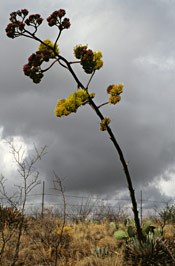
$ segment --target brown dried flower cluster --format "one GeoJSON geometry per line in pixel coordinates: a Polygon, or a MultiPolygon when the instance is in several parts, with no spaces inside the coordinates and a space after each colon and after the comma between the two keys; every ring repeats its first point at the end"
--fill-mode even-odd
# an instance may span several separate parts
{"type": "Polygon", "coordinates": [[[70,20],[68,18],[64,18],[62,21],[62,19],[65,15],[66,13],[64,9],[60,9],[58,10],[53,12],[47,19],[48,24],[50,27],[54,26],[58,26],[58,27],[60,30],[67,29],[69,28],[71,24],[70,25],[70,20]]]}
{"type": "MultiPolygon", "coordinates": [[[[34,29],[34,33],[36,32],[38,27],[43,21],[43,19],[40,14],[32,14],[28,16],[29,12],[27,9],[22,9],[11,13],[9,18],[10,22],[7,26],[5,30],[6,30],[6,33],[9,38],[14,38],[24,34],[25,32],[29,33],[26,29],[25,31],[25,26],[32,26],[34,29]]],[[[62,18],[64,17],[66,13],[64,9],[60,9],[58,10],[53,12],[47,19],[48,24],[50,27],[54,26],[54,25],[58,27],[60,31],[64,30],[69,28],[71,24],[69,18],[62,18]]]]}
{"type": "Polygon", "coordinates": [[[28,59],[28,63],[24,65],[23,70],[25,75],[30,77],[33,81],[35,83],[39,83],[44,75],[43,74],[41,69],[41,65],[43,61],[49,61],[48,60],[49,58],[46,54],[45,56],[45,60],[44,60],[44,56],[42,52],[38,51],[37,52],[32,54],[28,59]]]}
{"type": "Polygon", "coordinates": [[[15,12],[12,12],[10,15],[10,19],[9,17],[10,22],[7,26],[5,30],[6,30],[6,33],[9,38],[14,38],[19,36],[25,33],[26,32],[25,28],[26,24],[28,26],[33,26],[35,29],[36,30],[38,26],[42,23],[43,20],[39,14],[35,14],[31,15],[27,18],[26,18],[28,14],[29,13],[27,9],[22,9],[15,12]]]}

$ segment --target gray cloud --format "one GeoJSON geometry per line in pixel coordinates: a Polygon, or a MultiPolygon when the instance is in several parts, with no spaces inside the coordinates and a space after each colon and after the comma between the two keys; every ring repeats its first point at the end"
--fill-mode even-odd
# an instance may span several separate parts
{"type": "MultiPolygon", "coordinates": [[[[37,45],[30,40],[21,39],[9,40],[4,33],[4,29],[11,11],[26,7],[33,12],[41,12],[46,18],[54,9],[65,8],[72,23],[70,30],[64,32],[60,42],[60,49],[62,54],[72,59],[72,47],[78,43],[87,43],[94,49],[102,49],[104,56],[104,68],[97,73],[91,84],[91,91],[95,91],[98,104],[106,100],[106,88],[110,83],[123,82],[125,86],[125,90],[122,96],[122,100],[118,106],[103,107],[104,115],[111,116],[113,129],[128,161],[135,188],[139,189],[148,187],[150,182],[161,175],[174,164],[175,156],[175,127],[174,120],[175,110],[174,106],[175,60],[174,46],[175,40],[173,27],[175,16],[172,12],[175,5],[174,1],[114,1],[76,1],[76,5],[65,1],[55,4],[55,1],[45,1],[43,5],[42,1],[30,1],[26,6],[22,5],[20,0],[12,4],[9,0],[3,3],[1,26],[1,59],[2,63],[0,76],[1,88],[0,121],[4,129],[3,136],[7,137],[20,134],[27,141],[35,142],[39,146],[48,145],[48,151],[47,158],[41,166],[42,177],[51,180],[53,169],[59,175],[67,178],[66,188],[68,191],[103,194],[113,194],[117,190],[126,189],[126,182],[118,156],[107,135],[99,130],[99,120],[88,106],[80,108],[77,113],[65,118],[58,119],[54,116],[53,112],[57,99],[66,97],[71,91],[76,89],[75,84],[71,76],[57,65],[47,74],[39,85],[35,85],[27,77],[23,76],[22,67],[27,61],[28,55],[35,51],[37,45]]],[[[39,36],[54,38],[54,30],[49,31],[45,25],[39,36]]],[[[79,76],[86,85],[88,79],[76,66],[79,76]]],[[[155,197],[161,194],[154,186],[155,197]]]]}

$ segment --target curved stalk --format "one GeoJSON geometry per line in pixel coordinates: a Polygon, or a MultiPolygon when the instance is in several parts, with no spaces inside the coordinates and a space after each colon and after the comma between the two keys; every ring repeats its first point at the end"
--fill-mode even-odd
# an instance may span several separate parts
{"type": "Polygon", "coordinates": [[[98,106],[98,109],[105,105],[109,104],[109,100],[108,102],[103,103],[98,106]]]}
{"type": "Polygon", "coordinates": [[[50,66],[45,69],[42,69],[42,72],[45,72],[49,70],[49,69],[59,60],[57,59],[53,61],[50,66]]]}
{"type": "MultiPolygon", "coordinates": [[[[138,212],[137,203],[131,177],[129,172],[128,165],[124,157],[122,150],[111,129],[108,125],[106,125],[107,131],[109,135],[111,140],[113,143],[118,153],[120,160],[122,164],[125,175],[127,182],[131,200],[133,209],[135,223],[137,231],[138,239],[141,242],[144,238],[143,236],[138,212]]],[[[92,99],[90,99],[89,102],[90,105],[102,121],[104,118],[102,114],[99,110],[99,109],[96,105],[92,99]]]]}
{"type": "MultiPolygon", "coordinates": [[[[137,203],[135,195],[135,191],[133,187],[132,180],[129,171],[127,163],[125,159],[121,148],[109,125],[106,125],[107,131],[112,142],[119,156],[119,158],[123,167],[129,191],[132,204],[132,208],[134,215],[134,219],[137,232],[138,239],[140,243],[144,240],[144,236],[143,235],[138,212],[137,203]]],[[[99,109],[99,108],[95,103],[92,98],[89,97],[89,104],[93,110],[94,110],[101,121],[105,118],[99,109]]],[[[78,87],[84,88],[83,84],[81,83],[73,70],[69,63],[65,58],[61,58],[67,65],[68,69],[77,83],[78,87]]]]}

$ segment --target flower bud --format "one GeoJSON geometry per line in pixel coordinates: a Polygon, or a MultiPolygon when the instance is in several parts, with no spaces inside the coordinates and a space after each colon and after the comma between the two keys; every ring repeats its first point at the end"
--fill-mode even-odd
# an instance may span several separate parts
{"type": "Polygon", "coordinates": [[[109,101],[110,103],[115,105],[117,103],[121,100],[121,96],[117,95],[118,96],[113,96],[109,97],[109,101]]]}
{"type": "Polygon", "coordinates": [[[25,64],[23,67],[24,74],[27,76],[31,75],[30,74],[30,68],[29,64],[25,64]]]}
{"type": "Polygon", "coordinates": [[[43,19],[41,18],[37,18],[36,21],[39,26],[43,21],[43,19]]]}
{"type": "Polygon", "coordinates": [[[16,12],[18,16],[21,16],[22,14],[23,13],[19,10],[16,12]]]}
{"type": "Polygon", "coordinates": [[[27,16],[29,12],[27,9],[22,9],[21,11],[24,16],[27,16]]]}
{"type": "Polygon", "coordinates": [[[61,17],[65,16],[66,13],[64,9],[60,9],[59,8],[58,13],[59,18],[63,18],[61,17]]]}
{"type": "Polygon", "coordinates": [[[109,85],[107,89],[107,93],[110,94],[109,101],[111,104],[115,104],[119,102],[121,100],[121,96],[120,95],[123,91],[123,89],[124,85],[119,83],[120,84],[115,84],[109,85]]]}
{"type": "Polygon", "coordinates": [[[70,20],[68,18],[64,18],[63,22],[61,24],[63,29],[68,29],[69,28],[71,24],[70,25],[70,20]]]}
{"type": "Polygon", "coordinates": [[[107,117],[106,117],[101,121],[100,126],[100,130],[103,131],[107,130],[107,127],[111,121],[111,119],[107,117]]]}

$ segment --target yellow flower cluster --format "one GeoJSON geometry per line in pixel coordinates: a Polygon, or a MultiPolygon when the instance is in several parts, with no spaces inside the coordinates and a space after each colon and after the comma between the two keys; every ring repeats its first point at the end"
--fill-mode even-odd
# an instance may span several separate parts
{"type": "Polygon", "coordinates": [[[103,131],[107,130],[107,124],[108,126],[111,121],[111,119],[107,117],[106,117],[101,121],[100,126],[100,130],[103,131]]]}
{"type": "Polygon", "coordinates": [[[100,69],[103,65],[103,61],[101,60],[102,56],[102,52],[100,51],[97,51],[93,52],[93,60],[95,63],[95,68],[93,69],[97,70],[100,69]]]}
{"type": "Polygon", "coordinates": [[[111,104],[115,104],[119,102],[121,100],[121,96],[120,95],[123,91],[123,89],[124,85],[122,84],[113,84],[109,86],[108,85],[107,92],[109,95],[110,93],[109,101],[111,104]]]}
{"type": "Polygon", "coordinates": [[[88,101],[89,97],[94,97],[94,94],[88,94],[86,90],[81,88],[79,89],[70,95],[69,95],[67,99],[60,99],[57,103],[55,110],[55,114],[57,117],[66,116],[72,113],[72,112],[76,112],[79,107],[87,101],[88,101]]]}
{"type": "Polygon", "coordinates": [[[87,45],[83,45],[79,44],[81,45],[76,45],[74,49],[74,54],[77,59],[80,59],[80,63],[82,66],[84,70],[87,74],[90,74],[94,72],[92,71],[99,70],[103,65],[103,61],[101,60],[102,56],[102,52],[98,51],[92,51],[90,48],[89,50],[87,45]]]}
{"type": "MultiPolygon", "coordinates": [[[[38,51],[45,53],[49,53],[49,57],[52,58],[56,57],[55,56],[55,54],[53,50],[49,48],[49,46],[53,48],[54,48],[54,44],[51,40],[47,39],[43,41],[44,42],[40,44],[38,48],[38,51]],[[44,43],[47,45],[42,44],[44,43]]],[[[58,55],[59,53],[58,44],[56,44],[55,49],[55,51],[58,55]]]]}
{"type": "Polygon", "coordinates": [[[81,59],[83,55],[87,50],[88,46],[87,45],[83,45],[79,44],[80,45],[76,45],[74,48],[74,54],[77,59],[81,59]]]}

